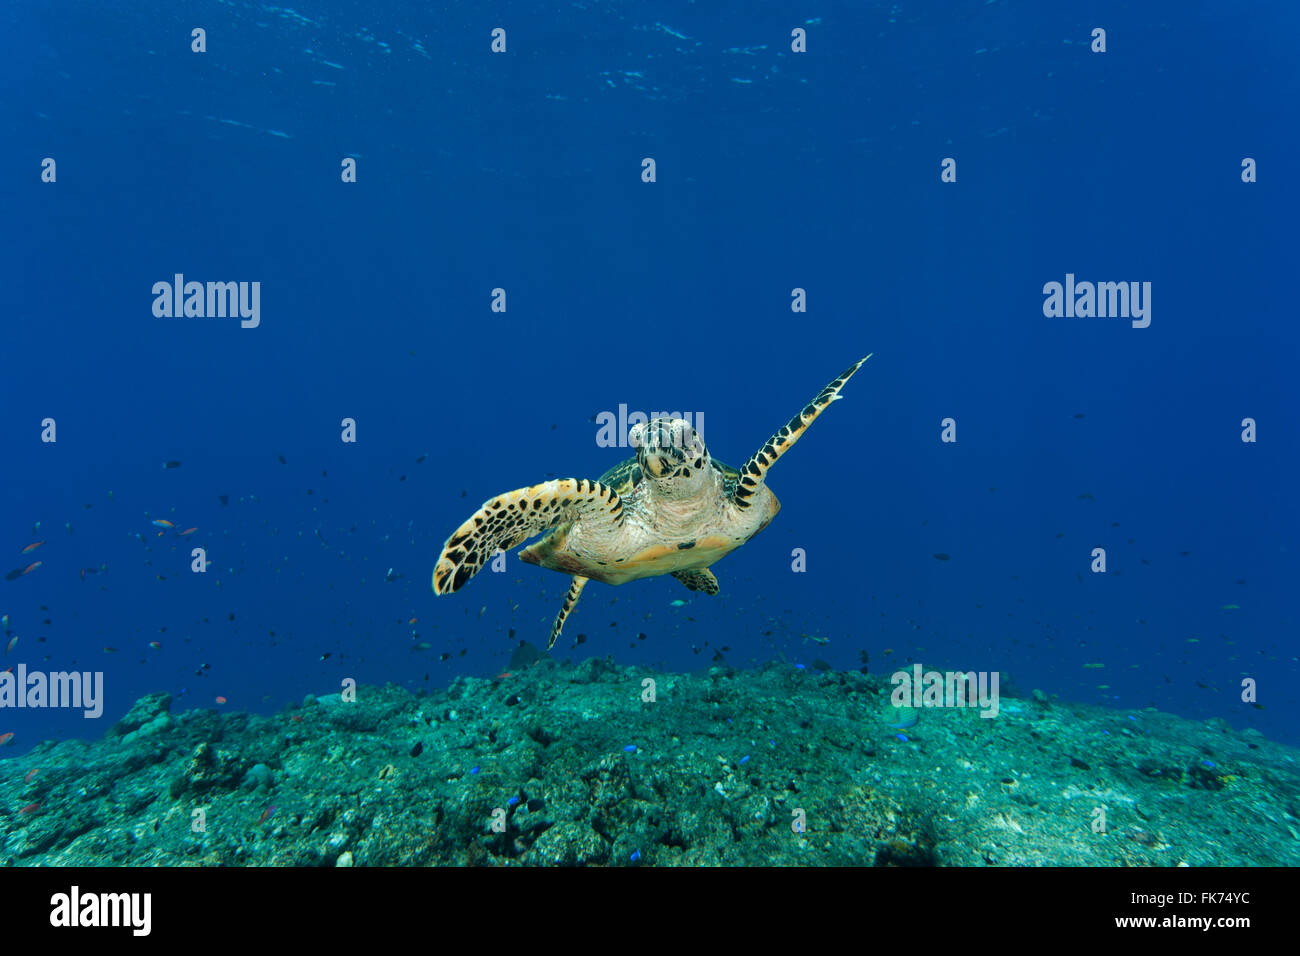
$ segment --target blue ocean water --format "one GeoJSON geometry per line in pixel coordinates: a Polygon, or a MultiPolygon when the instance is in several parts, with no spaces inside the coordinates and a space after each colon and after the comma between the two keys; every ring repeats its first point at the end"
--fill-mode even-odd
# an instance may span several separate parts
{"type": "Polygon", "coordinates": [[[1292,306],[1296,70],[1294,5],[1149,3],[747,4],[355,4],[12,3],[0,11],[3,259],[8,314],[0,357],[4,450],[0,547],[18,576],[0,583],[8,667],[103,672],[103,717],[66,710],[0,710],[14,752],[51,736],[98,736],[141,695],[165,689],[186,705],[269,711],[352,679],[422,688],[503,670],[520,639],[543,645],[569,578],[508,559],[506,573],[482,573],[455,596],[435,597],[428,578],[444,539],[484,498],[552,477],[596,477],[630,452],[598,446],[596,416],[620,408],[696,412],[713,456],[737,467],[832,377],[867,352],[874,356],[768,479],[784,508],[770,528],[715,567],[723,593],[706,598],[667,578],[588,588],[557,650],[681,670],[782,660],[885,672],[909,663],[1007,674],[1021,692],[1226,721],[1300,743],[1297,657],[1296,330],[1292,306]],[[154,285],[185,280],[260,282],[260,321],[154,316],[154,285]],[[1150,282],[1150,321],[1044,315],[1045,283],[1150,282]],[[190,570],[195,546],[212,562],[204,574],[190,570]],[[1243,159],[1256,161],[1258,182],[1242,182],[1243,159]],[[191,52],[192,29],[205,30],[206,52],[191,52]]]}

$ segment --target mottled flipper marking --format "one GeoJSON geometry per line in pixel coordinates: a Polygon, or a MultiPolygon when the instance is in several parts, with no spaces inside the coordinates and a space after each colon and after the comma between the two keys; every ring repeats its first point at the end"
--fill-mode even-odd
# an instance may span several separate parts
{"type": "Polygon", "coordinates": [[[870,358],[870,354],[847,369],[831,382],[807,405],[773,435],[745,464],[740,470],[741,475],[732,498],[733,503],[740,508],[748,508],[752,503],[750,499],[762,485],[766,472],[803,434],[829,404],[840,398],[840,390],[864,363],[870,358]]]}
{"type": "Polygon", "coordinates": [[[719,590],[719,585],[715,576],[708,568],[702,569],[673,571],[672,575],[692,591],[702,591],[709,595],[716,595],[719,590]]]}
{"type": "Polygon", "coordinates": [[[489,500],[448,538],[433,570],[432,589],[439,595],[458,591],[499,550],[507,550],[563,522],[604,514],[612,523],[621,524],[623,520],[622,500],[611,488],[598,481],[571,478],[555,480],[505,493],[489,500]]]}
{"type": "Polygon", "coordinates": [[[566,619],[573,609],[589,579],[579,575],[575,575],[565,598],[564,602],[553,623],[547,647],[548,651],[554,646],[560,636],[566,619]]]}

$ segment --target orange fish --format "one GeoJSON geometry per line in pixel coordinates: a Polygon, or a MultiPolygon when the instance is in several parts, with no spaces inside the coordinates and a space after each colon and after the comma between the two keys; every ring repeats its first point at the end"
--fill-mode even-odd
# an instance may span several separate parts
{"type": "Polygon", "coordinates": [[[418,623],[418,617],[413,617],[408,620],[408,625],[414,625],[418,623]]]}
{"type": "Polygon", "coordinates": [[[220,705],[223,705],[227,703],[227,698],[223,696],[218,696],[215,698],[215,702],[220,705]]]}
{"type": "Polygon", "coordinates": [[[24,779],[24,783],[30,782],[39,772],[39,768],[33,768],[25,775],[24,779]]]}
{"type": "Polygon", "coordinates": [[[197,531],[198,530],[197,526],[177,532],[177,536],[187,536],[197,531]]]}
{"type": "Polygon", "coordinates": [[[276,805],[269,805],[263,812],[258,821],[259,825],[272,817],[277,809],[276,805]]]}
{"type": "Polygon", "coordinates": [[[19,639],[18,636],[13,636],[7,644],[5,652],[6,656],[11,652],[18,643],[19,639]]]}
{"type": "Polygon", "coordinates": [[[7,732],[0,735],[0,746],[6,746],[15,736],[15,732],[7,732]]]}
{"type": "Polygon", "coordinates": [[[19,812],[22,815],[30,814],[40,809],[42,802],[38,801],[22,808],[19,812]]]}
{"type": "Polygon", "coordinates": [[[174,523],[166,519],[155,519],[150,522],[153,526],[161,528],[174,528],[174,523]]]}
{"type": "Polygon", "coordinates": [[[20,553],[26,554],[31,552],[43,545],[46,541],[42,540],[28,545],[23,548],[20,553]]]}
{"type": "Polygon", "coordinates": [[[13,569],[4,576],[7,581],[12,581],[31,572],[42,565],[42,561],[36,561],[22,569],[13,569]]]}

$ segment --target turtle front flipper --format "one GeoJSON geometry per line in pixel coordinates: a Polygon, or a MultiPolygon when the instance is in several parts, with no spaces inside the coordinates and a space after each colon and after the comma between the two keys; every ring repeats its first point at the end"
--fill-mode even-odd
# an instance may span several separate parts
{"type": "Polygon", "coordinates": [[[870,358],[870,354],[848,368],[832,381],[807,405],[803,408],[773,435],[740,469],[740,477],[732,498],[733,503],[740,508],[747,508],[752,504],[750,500],[762,485],[767,471],[803,434],[829,404],[840,398],[840,390],[864,363],[870,358]]]}
{"type": "Polygon", "coordinates": [[[709,595],[716,595],[719,590],[719,584],[714,574],[708,568],[692,570],[681,570],[672,572],[672,576],[681,582],[689,589],[693,591],[702,591],[709,595]]]}
{"type": "Polygon", "coordinates": [[[562,606],[554,620],[547,647],[548,652],[554,646],[560,635],[567,616],[571,613],[589,579],[580,575],[575,575],[562,606]]]}
{"type": "Polygon", "coordinates": [[[437,595],[458,591],[499,550],[507,550],[559,524],[579,517],[603,513],[615,526],[623,523],[622,500],[614,490],[598,481],[571,478],[555,480],[505,493],[490,499],[448,538],[436,563],[432,576],[432,588],[437,595]]]}

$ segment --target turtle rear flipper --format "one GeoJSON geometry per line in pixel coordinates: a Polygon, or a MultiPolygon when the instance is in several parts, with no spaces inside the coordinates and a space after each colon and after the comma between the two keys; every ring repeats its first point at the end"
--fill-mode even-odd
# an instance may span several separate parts
{"type": "Polygon", "coordinates": [[[547,647],[548,652],[554,646],[560,635],[567,616],[571,613],[589,579],[580,575],[574,575],[571,585],[566,595],[564,602],[553,623],[547,647]]]}
{"type": "Polygon", "coordinates": [[[870,354],[848,368],[832,381],[807,405],[803,408],[773,435],[740,469],[740,478],[732,497],[733,504],[742,509],[747,508],[752,504],[750,500],[762,485],[767,471],[803,434],[829,404],[841,397],[839,393],[842,387],[871,356],[870,354]]]}
{"type": "Polygon", "coordinates": [[[672,576],[677,579],[692,591],[702,591],[709,595],[716,595],[719,590],[719,584],[714,574],[708,568],[692,570],[681,570],[672,572],[672,576]]]}
{"type": "Polygon", "coordinates": [[[432,576],[432,589],[439,595],[458,591],[499,550],[507,550],[538,534],[566,521],[603,514],[615,525],[623,523],[622,499],[611,488],[598,481],[571,478],[554,480],[501,494],[489,500],[448,538],[436,563],[432,576]]]}

